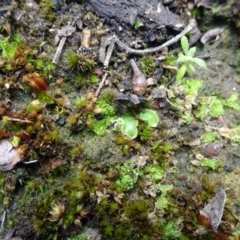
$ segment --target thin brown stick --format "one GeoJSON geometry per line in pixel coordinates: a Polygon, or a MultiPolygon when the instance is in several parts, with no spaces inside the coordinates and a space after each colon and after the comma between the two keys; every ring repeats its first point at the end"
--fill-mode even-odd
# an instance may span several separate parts
{"type": "Polygon", "coordinates": [[[5,119],[9,121],[17,122],[28,123],[33,123],[33,122],[27,119],[13,118],[15,117],[4,116],[5,119]]]}
{"type": "Polygon", "coordinates": [[[112,55],[113,50],[115,45],[115,41],[113,40],[109,42],[111,43],[109,44],[105,60],[104,61],[104,67],[107,68],[109,64],[110,59],[112,55]]]}
{"type": "MultiPolygon", "coordinates": [[[[65,35],[64,37],[62,37],[59,44],[53,59],[52,62],[52,63],[57,64],[58,61],[61,54],[62,50],[67,38],[65,35]]],[[[71,23],[68,24],[71,26],[73,26],[75,23],[77,19],[76,17],[71,23]]]]}
{"type": "Polygon", "coordinates": [[[178,68],[176,66],[164,65],[163,63],[162,68],[170,70],[178,71],[178,68]]]}
{"type": "Polygon", "coordinates": [[[58,61],[62,51],[64,45],[67,38],[68,37],[62,37],[62,39],[61,39],[56,51],[56,52],[53,59],[52,63],[56,64],[58,61]]]}
{"type": "Polygon", "coordinates": [[[99,94],[104,85],[105,81],[107,77],[108,73],[105,73],[102,79],[102,81],[101,81],[97,90],[95,93],[95,97],[98,97],[99,94]]]}

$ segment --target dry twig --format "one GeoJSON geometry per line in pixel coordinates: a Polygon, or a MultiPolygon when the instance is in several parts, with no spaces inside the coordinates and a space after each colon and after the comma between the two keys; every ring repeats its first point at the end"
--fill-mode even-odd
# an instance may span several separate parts
{"type": "Polygon", "coordinates": [[[107,68],[109,64],[110,59],[112,55],[113,50],[115,45],[115,41],[110,41],[110,44],[109,44],[105,60],[104,61],[104,67],[107,68]]]}
{"type": "Polygon", "coordinates": [[[167,47],[177,42],[181,37],[185,35],[190,31],[192,30],[192,25],[189,24],[183,31],[168,41],[161,45],[153,48],[149,48],[141,50],[134,49],[129,47],[126,45],[115,35],[113,37],[115,40],[116,44],[118,44],[120,48],[124,49],[128,53],[139,55],[141,55],[158,52],[159,51],[166,47],[167,47]]]}
{"type": "Polygon", "coordinates": [[[107,77],[107,74],[109,73],[105,73],[100,84],[99,85],[99,86],[95,94],[95,97],[98,97],[99,94],[104,85],[105,81],[107,77]]]}
{"type": "Polygon", "coordinates": [[[100,48],[99,53],[99,61],[103,63],[105,68],[107,68],[109,64],[109,63],[112,53],[115,43],[122,49],[123,49],[128,53],[139,55],[141,55],[158,52],[159,51],[175,43],[183,36],[193,29],[193,27],[190,23],[183,31],[168,41],[161,45],[157,47],[140,50],[131,48],[125,44],[115,35],[108,37],[103,37],[102,39],[100,48]],[[106,57],[105,54],[105,50],[107,46],[109,46],[107,52],[106,57]]]}
{"type": "Polygon", "coordinates": [[[71,23],[59,30],[60,32],[61,30],[61,37],[62,37],[58,46],[52,62],[52,63],[56,64],[58,61],[64,45],[68,36],[72,35],[73,31],[74,33],[73,27],[71,28],[75,23],[77,19],[78,18],[74,19],[71,23]],[[66,32],[64,33],[64,30],[66,32]],[[63,35],[65,34],[66,34],[67,35],[63,35]],[[69,29],[70,27],[70,31],[69,29]]]}
{"type": "Polygon", "coordinates": [[[56,64],[58,61],[64,45],[67,38],[68,37],[62,37],[62,39],[61,39],[56,51],[56,52],[53,59],[52,63],[56,64]]]}

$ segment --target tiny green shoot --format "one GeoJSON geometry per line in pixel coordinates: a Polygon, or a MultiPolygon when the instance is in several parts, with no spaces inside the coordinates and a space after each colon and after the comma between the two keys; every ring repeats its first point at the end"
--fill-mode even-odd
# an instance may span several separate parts
{"type": "Polygon", "coordinates": [[[217,170],[222,167],[223,167],[223,162],[217,160],[213,160],[208,158],[203,158],[201,161],[201,166],[207,167],[213,170],[217,170]]]}
{"type": "Polygon", "coordinates": [[[157,209],[163,212],[169,207],[170,204],[171,206],[171,199],[169,197],[168,193],[173,189],[173,185],[165,185],[160,184],[156,185],[156,188],[162,191],[161,196],[156,199],[155,205],[157,209]]]}
{"type": "Polygon", "coordinates": [[[9,59],[13,58],[18,45],[20,43],[21,39],[19,35],[15,35],[13,38],[13,41],[9,41],[9,38],[4,38],[0,39],[0,48],[1,56],[4,58],[9,59]]]}
{"type": "Polygon", "coordinates": [[[138,20],[134,23],[134,27],[136,31],[137,30],[141,27],[145,25],[144,24],[138,20]]]}
{"type": "Polygon", "coordinates": [[[211,132],[206,132],[206,134],[205,132],[201,138],[202,142],[206,143],[210,143],[215,141],[217,137],[215,133],[211,132]]]}
{"type": "Polygon", "coordinates": [[[11,143],[13,146],[14,147],[18,147],[18,146],[20,142],[20,138],[16,136],[14,136],[11,142],[11,143]]]}
{"type": "Polygon", "coordinates": [[[104,100],[101,100],[97,102],[96,107],[101,109],[103,111],[101,112],[104,117],[102,120],[96,121],[91,129],[97,134],[97,135],[102,136],[105,134],[107,127],[109,127],[116,119],[115,114],[115,110],[113,106],[112,106],[104,100]]]}
{"type": "Polygon", "coordinates": [[[199,58],[195,57],[193,57],[196,51],[196,47],[193,47],[189,48],[189,44],[188,40],[186,36],[183,36],[181,39],[181,44],[183,51],[183,53],[180,53],[178,57],[177,62],[182,66],[178,69],[177,73],[176,80],[179,81],[184,77],[186,73],[193,73],[195,72],[195,68],[192,64],[196,64],[202,68],[206,69],[206,65],[205,61],[199,58]]]}
{"type": "Polygon", "coordinates": [[[158,181],[159,181],[164,177],[165,173],[164,169],[159,166],[151,165],[149,165],[146,170],[147,170],[148,176],[151,180],[155,182],[158,181]]]}
{"type": "Polygon", "coordinates": [[[238,94],[239,93],[235,92],[227,99],[222,100],[223,105],[232,109],[236,110],[240,110],[240,106],[238,98],[238,94]]]}
{"type": "Polygon", "coordinates": [[[225,107],[226,108],[230,108],[235,110],[239,110],[240,109],[240,105],[238,99],[238,93],[234,92],[228,99],[223,99],[216,97],[218,96],[202,97],[200,100],[200,105],[198,108],[198,112],[195,116],[201,120],[203,120],[209,115],[212,117],[216,118],[223,114],[224,114],[225,107]]]}
{"type": "Polygon", "coordinates": [[[43,61],[41,59],[37,59],[35,62],[35,65],[37,69],[41,69],[43,66],[43,61]]]}
{"type": "Polygon", "coordinates": [[[138,168],[134,169],[132,166],[132,165],[134,161],[135,160],[131,159],[123,164],[123,165],[115,167],[119,170],[120,175],[118,179],[116,181],[116,185],[120,187],[125,190],[129,190],[133,188],[135,183],[137,182],[138,178],[141,174],[141,173],[138,168]]]}
{"type": "Polygon", "coordinates": [[[91,75],[90,78],[91,83],[94,84],[98,83],[99,81],[99,79],[97,75],[91,75]]]}

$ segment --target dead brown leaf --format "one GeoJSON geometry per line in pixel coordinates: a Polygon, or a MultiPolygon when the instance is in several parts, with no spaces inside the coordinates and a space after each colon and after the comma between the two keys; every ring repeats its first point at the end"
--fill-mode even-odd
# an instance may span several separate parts
{"type": "Polygon", "coordinates": [[[225,203],[226,199],[226,193],[224,189],[220,188],[212,199],[204,208],[205,209],[200,210],[200,215],[205,217],[209,222],[213,230],[216,232],[219,225],[221,221],[223,213],[225,203]]]}
{"type": "Polygon", "coordinates": [[[0,142],[0,171],[8,171],[14,168],[14,167],[17,163],[21,161],[21,158],[18,152],[17,151],[10,142],[6,139],[2,139],[0,142]]]}

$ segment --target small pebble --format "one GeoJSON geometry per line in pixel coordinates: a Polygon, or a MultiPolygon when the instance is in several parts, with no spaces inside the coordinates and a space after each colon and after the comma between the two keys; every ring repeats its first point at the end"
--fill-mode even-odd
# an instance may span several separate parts
{"type": "Polygon", "coordinates": [[[228,165],[225,165],[223,168],[224,171],[227,172],[232,172],[233,171],[233,167],[228,165]]]}
{"type": "Polygon", "coordinates": [[[104,119],[105,115],[101,113],[97,114],[96,113],[95,117],[97,120],[101,120],[104,119]]]}
{"type": "Polygon", "coordinates": [[[139,166],[135,163],[133,163],[132,166],[133,169],[135,169],[139,166]]]}
{"type": "Polygon", "coordinates": [[[221,143],[211,143],[204,145],[202,150],[202,154],[207,157],[209,157],[218,156],[220,154],[222,147],[223,149],[223,144],[221,143]]]}
{"type": "Polygon", "coordinates": [[[162,192],[159,188],[156,192],[156,195],[159,196],[163,193],[162,192]]]}
{"type": "Polygon", "coordinates": [[[63,126],[66,124],[66,119],[63,117],[59,117],[55,122],[57,125],[62,127],[63,126]]]}
{"type": "Polygon", "coordinates": [[[173,3],[174,3],[175,0],[162,0],[163,5],[168,6],[169,6],[173,3]]]}

